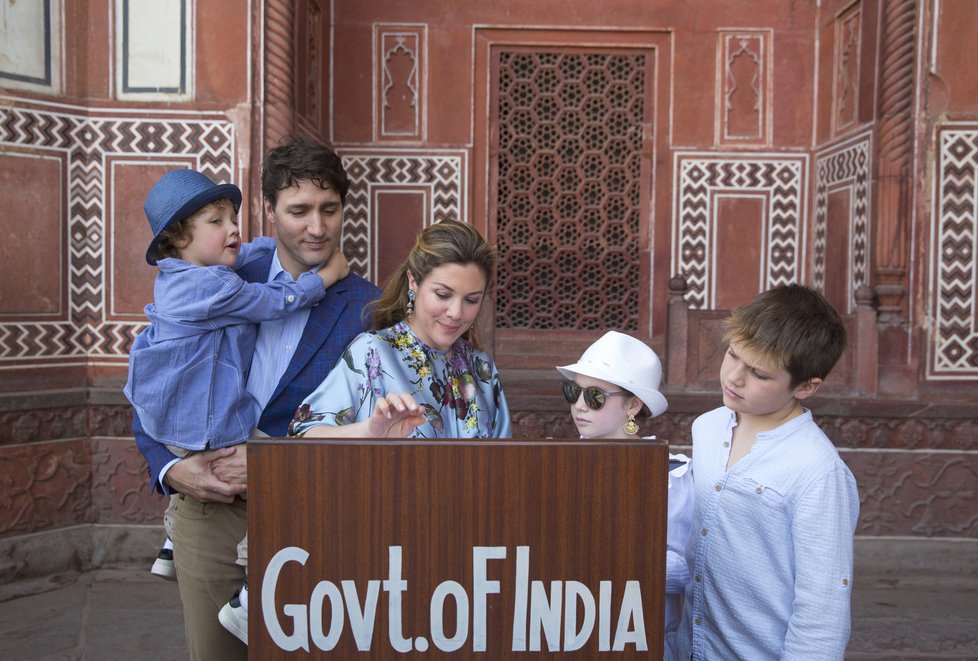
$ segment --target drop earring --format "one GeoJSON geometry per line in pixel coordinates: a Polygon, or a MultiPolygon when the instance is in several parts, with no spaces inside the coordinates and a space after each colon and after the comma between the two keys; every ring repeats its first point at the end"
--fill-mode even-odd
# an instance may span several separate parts
{"type": "Polygon", "coordinates": [[[414,304],[416,297],[416,295],[413,289],[409,289],[407,295],[408,300],[406,308],[406,316],[409,317],[413,316],[414,312],[414,304]]]}
{"type": "Polygon", "coordinates": [[[629,415],[627,421],[623,425],[623,429],[626,434],[633,435],[637,433],[639,429],[639,426],[636,421],[634,415],[629,415]]]}

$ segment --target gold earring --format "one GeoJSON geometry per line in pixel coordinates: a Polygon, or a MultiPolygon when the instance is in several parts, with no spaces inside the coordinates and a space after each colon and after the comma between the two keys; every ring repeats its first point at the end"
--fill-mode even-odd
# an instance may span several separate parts
{"type": "Polygon", "coordinates": [[[634,415],[629,415],[627,421],[623,425],[623,429],[626,434],[632,435],[636,434],[639,430],[639,426],[636,421],[634,415]]]}

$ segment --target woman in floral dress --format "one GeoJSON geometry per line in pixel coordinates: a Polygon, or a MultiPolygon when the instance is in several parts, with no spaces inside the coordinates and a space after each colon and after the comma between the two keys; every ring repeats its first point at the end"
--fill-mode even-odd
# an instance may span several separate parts
{"type": "Polygon", "coordinates": [[[413,397],[424,410],[426,421],[411,434],[416,438],[508,438],[512,435],[509,412],[493,359],[480,348],[476,322],[488,294],[496,256],[483,237],[469,224],[447,219],[423,230],[407,258],[388,279],[383,292],[372,308],[372,330],[355,337],[337,365],[299,408],[288,432],[293,436],[318,436],[330,434],[323,426],[341,426],[369,419],[377,400],[391,393],[405,393],[413,397]]]}

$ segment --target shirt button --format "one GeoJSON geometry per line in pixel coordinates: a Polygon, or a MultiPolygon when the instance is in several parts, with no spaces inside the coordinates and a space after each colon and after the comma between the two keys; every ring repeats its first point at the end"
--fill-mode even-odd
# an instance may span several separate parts
{"type": "Polygon", "coordinates": [[[729,443],[728,441],[724,441],[723,443],[723,447],[729,447],[729,443]]]}
{"type": "Polygon", "coordinates": [[[701,618],[695,618],[694,623],[697,625],[701,625],[702,623],[702,622],[701,618]]]}
{"type": "Polygon", "coordinates": [[[850,581],[846,578],[845,577],[842,581],[843,586],[848,586],[849,582],[850,581]]]}
{"type": "Polygon", "coordinates": [[[719,492],[720,490],[721,492],[721,486],[719,483],[715,485],[715,491],[719,492]]]}
{"type": "Polygon", "coordinates": [[[696,575],[694,578],[695,581],[699,583],[700,582],[702,582],[702,578],[700,575],[696,575]]]}
{"type": "Polygon", "coordinates": [[[708,534],[708,530],[705,528],[704,527],[701,531],[701,535],[704,536],[705,536],[708,534]]]}
{"type": "Polygon", "coordinates": [[[290,294],[286,298],[287,302],[290,303],[294,302],[295,298],[295,296],[290,294]]]}
{"type": "Polygon", "coordinates": [[[763,487],[761,486],[757,486],[759,487],[756,487],[755,491],[757,494],[761,494],[763,490],[763,487]]]}

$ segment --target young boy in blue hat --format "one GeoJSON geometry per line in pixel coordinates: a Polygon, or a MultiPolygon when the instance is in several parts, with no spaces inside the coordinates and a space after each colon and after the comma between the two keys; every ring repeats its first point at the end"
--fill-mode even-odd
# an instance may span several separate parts
{"type": "MultiPolygon", "coordinates": [[[[151,189],[143,207],[154,236],[146,253],[146,262],[160,268],[154,286],[154,302],[144,308],[150,324],[144,332],[149,343],[130,352],[128,380],[124,390],[147,433],[179,457],[200,450],[226,447],[246,441],[255,427],[262,409],[245,387],[257,335],[257,323],[278,318],[321,301],[327,287],[349,274],[348,263],[338,250],[319,271],[303,273],[296,282],[246,283],[235,271],[273,251],[274,240],[262,237],[250,244],[241,244],[237,215],[243,195],[234,184],[216,184],[200,172],[185,169],[166,172],[151,189]]],[[[169,535],[151,571],[165,578],[175,579],[168,517],[163,518],[169,535]]]]}
{"type": "Polygon", "coordinates": [[[727,350],[718,374],[724,405],[697,418],[692,425],[694,496],[693,520],[685,555],[693,578],[688,584],[682,621],[676,635],[666,639],[676,659],[842,659],[849,638],[854,536],[860,502],[854,477],[803,403],[816,392],[845,349],[846,331],[841,318],[819,292],[799,284],[771,288],[734,312],[726,323],[727,350]]]}

